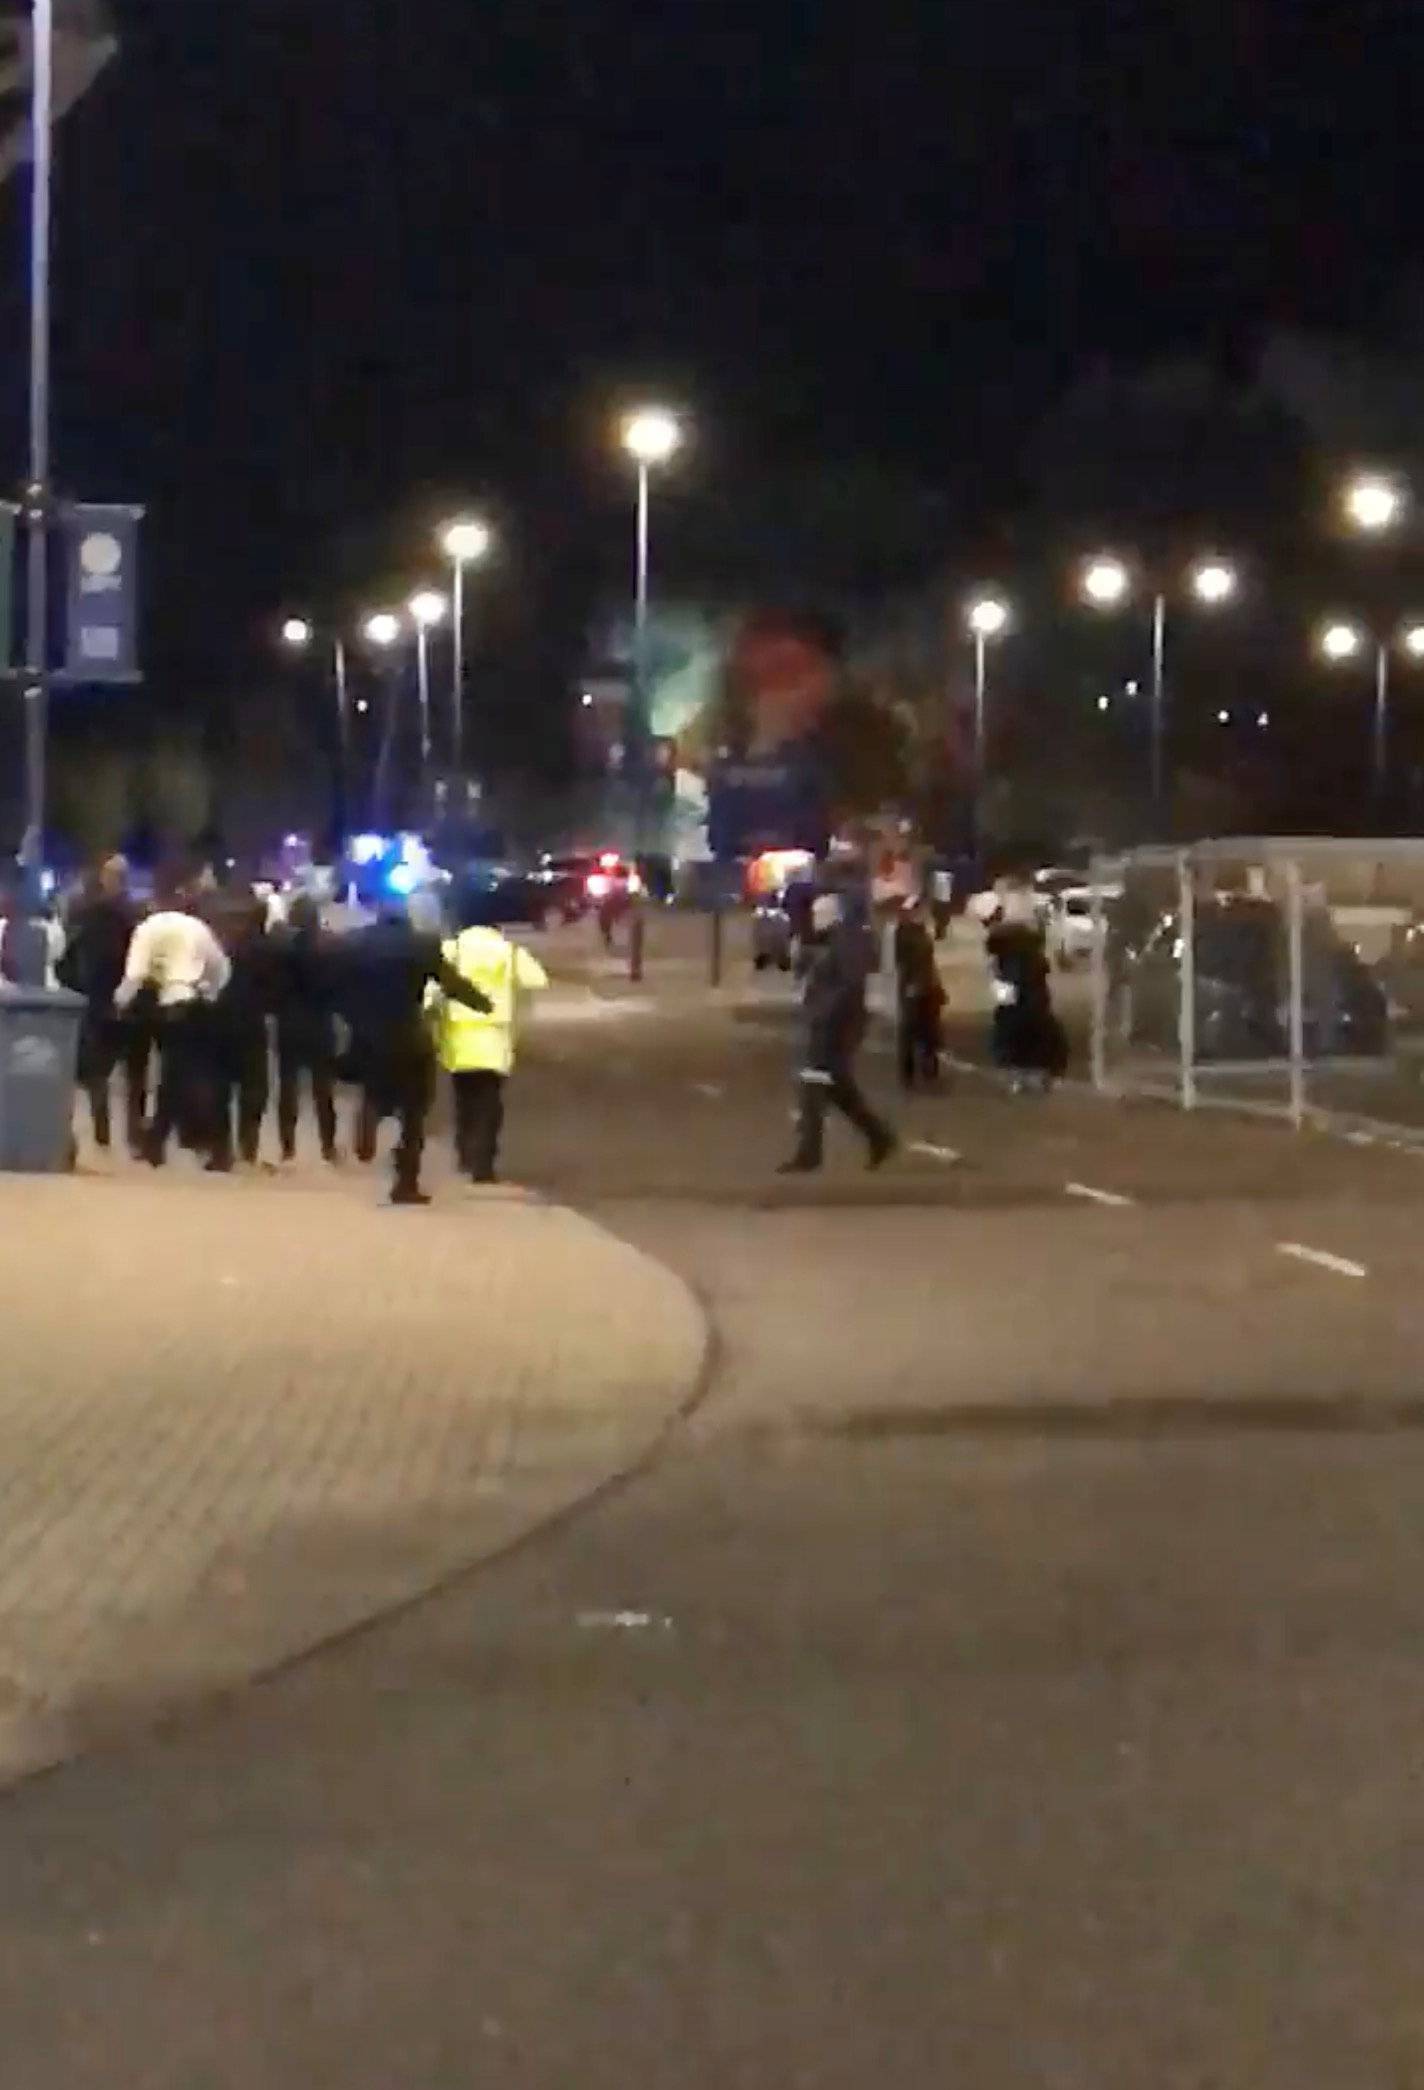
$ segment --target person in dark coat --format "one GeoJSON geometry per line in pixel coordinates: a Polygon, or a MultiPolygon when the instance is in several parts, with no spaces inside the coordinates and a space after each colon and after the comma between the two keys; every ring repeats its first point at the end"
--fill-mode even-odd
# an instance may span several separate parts
{"type": "Polygon", "coordinates": [[[215,908],[212,926],[230,962],[230,978],[208,1015],[204,1074],[210,1120],[212,1149],[207,1168],[214,1172],[230,1172],[235,1153],[251,1166],[259,1160],[261,1131],[270,1095],[270,1060],[268,1020],[273,1004],[271,954],[265,930],[265,908],[254,895],[248,894],[235,904],[215,908]]]}
{"type": "Polygon", "coordinates": [[[1046,1089],[1066,1071],[1068,1056],[1066,1034],[1052,1007],[1049,964],[1044,936],[1030,889],[1010,887],[989,925],[985,946],[992,970],[995,1004],[992,1022],[991,1048],[995,1063],[1010,1072],[1016,1092],[1032,1084],[1046,1089]]]}
{"type": "Polygon", "coordinates": [[[492,1002],[446,962],[438,935],[416,930],[405,902],[390,902],[375,924],[350,936],[342,955],[339,1004],[352,1032],[351,1069],[361,1089],[354,1146],[360,1161],[374,1160],[379,1123],[394,1115],[399,1125],[391,1203],[398,1205],[427,1205],[430,1201],[419,1185],[427,1119],[434,1093],[435,1053],[424,1009],[426,988],[434,980],[448,999],[489,1014],[492,1002]]]}
{"type": "Polygon", "coordinates": [[[271,964],[275,1006],[278,1077],[278,1127],[282,1157],[289,1162],[295,1155],[302,1080],[309,1084],[323,1159],[332,1164],[339,1159],[334,1091],[337,1056],[335,999],[336,981],[334,952],[322,934],[318,906],[304,895],[293,902],[286,925],[271,936],[271,964]]]}
{"type": "Polygon", "coordinates": [[[143,1158],[146,1131],[150,1065],[153,1048],[153,1012],[136,1003],[125,1015],[115,1009],[114,998],[124,974],[129,944],[140,914],[128,892],[128,866],[123,856],[111,856],[101,865],[71,918],[66,946],[58,968],[60,983],[83,997],[86,1005],[80,1028],[77,1075],[88,1100],[96,1145],[105,1150],[111,1146],[111,1083],[115,1069],[122,1069],[127,1144],[134,1158],[143,1158]]]}
{"type": "Polygon", "coordinates": [[[939,1080],[942,1048],[942,1013],[945,997],[935,958],[935,939],[929,923],[927,903],[910,903],[893,931],[897,990],[897,1056],[901,1085],[907,1091],[913,1088],[917,1078],[932,1084],[939,1080]]]}
{"type": "Polygon", "coordinates": [[[813,903],[810,938],[803,961],[803,1009],[804,1037],[799,1074],[798,1143],[793,1157],[781,1166],[780,1174],[815,1172],[823,1164],[825,1119],[828,1108],[836,1107],[867,1141],[869,1167],[878,1168],[896,1148],[895,1135],[867,1104],[855,1077],[854,1061],[866,1028],[866,984],[875,961],[872,935],[854,902],[824,894],[813,903]]]}

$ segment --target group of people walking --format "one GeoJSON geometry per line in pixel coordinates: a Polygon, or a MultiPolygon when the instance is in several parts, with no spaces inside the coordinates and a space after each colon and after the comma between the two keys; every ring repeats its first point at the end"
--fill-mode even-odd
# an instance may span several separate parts
{"type": "MultiPolygon", "coordinates": [[[[803,984],[803,1034],[798,1077],[797,1144],[782,1174],[813,1172],[823,1165],[826,1114],[834,1107],[866,1141],[868,1167],[878,1169],[895,1150],[897,1136],[866,1100],[855,1074],[856,1057],[867,1026],[867,987],[880,955],[862,898],[855,890],[817,895],[800,941],[803,984]]],[[[985,946],[992,992],[991,1049],[995,1064],[1007,1073],[1012,1089],[1049,1088],[1067,1070],[1067,1038],[1053,1007],[1046,941],[1031,886],[1009,879],[996,890],[994,908],[987,916],[985,946]]],[[[902,1090],[938,1083],[944,1060],[943,1015],[946,997],[936,957],[937,930],[931,901],[911,901],[893,927],[893,952],[896,988],[896,1057],[902,1090]]]]}
{"type": "Polygon", "coordinates": [[[479,895],[468,897],[461,931],[449,939],[416,929],[406,901],[394,902],[372,924],[338,936],[325,932],[316,903],[298,897],[284,921],[269,928],[265,904],[251,891],[197,895],[178,884],[159,885],[152,911],[141,911],[130,896],[127,864],[111,857],[74,910],[55,971],[84,1001],[77,1072],[101,1149],[112,1144],[111,1094],[115,1073],[121,1075],[125,1138],[135,1158],[162,1168],[175,1137],[204,1156],[212,1173],[257,1161],[275,1085],[278,1146],[284,1161],[294,1158],[304,1101],[309,1097],[321,1154],[332,1165],[342,1160],[337,1095],[342,1082],[358,1091],[349,1147],[360,1162],[374,1159],[382,1121],[398,1121],[392,1200],[400,1204],[426,1203],[420,1172],[438,1066],[453,1077],[456,1155],[462,1172],[482,1183],[496,1178],[505,1081],[512,1067],[519,998],[548,984],[539,962],[483,921],[479,895]]]}

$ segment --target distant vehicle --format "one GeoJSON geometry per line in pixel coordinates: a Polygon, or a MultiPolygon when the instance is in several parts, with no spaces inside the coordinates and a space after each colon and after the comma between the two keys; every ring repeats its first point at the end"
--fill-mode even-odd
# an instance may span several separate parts
{"type": "Polygon", "coordinates": [[[624,902],[644,889],[640,871],[615,851],[541,856],[531,879],[543,916],[554,915],[566,923],[576,922],[611,900],[624,902]]]}
{"type": "MultiPolygon", "coordinates": [[[[1286,921],[1276,902],[1251,896],[1223,895],[1198,903],[1194,942],[1197,1057],[1203,1061],[1270,1059],[1288,1055],[1290,1018],[1286,921]]],[[[1379,1057],[1389,1050],[1390,1015],[1384,988],[1354,950],[1338,936],[1326,913],[1313,913],[1306,919],[1303,950],[1305,1051],[1308,1057],[1379,1057]]],[[[1126,972],[1131,1042],[1175,1052],[1178,1042],[1181,924],[1174,910],[1160,917],[1126,972]]]]}
{"type": "Polygon", "coordinates": [[[1081,885],[1065,889],[1057,897],[1049,928],[1049,948],[1057,963],[1065,969],[1092,959],[1098,933],[1093,888],[1081,885]]]}

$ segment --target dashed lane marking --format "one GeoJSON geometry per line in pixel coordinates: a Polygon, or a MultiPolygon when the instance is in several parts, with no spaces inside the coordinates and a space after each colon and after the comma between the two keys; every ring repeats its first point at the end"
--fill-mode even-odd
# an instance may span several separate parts
{"type": "Polygon", "coordinates": [[[914,1141],[909,1144],[909,1152],[930,1158],[946,1164],[958,1163],[962,1157],[958,1150],[926,1141],[914,1141]]]}
{"type": "Polygon", "coordinates": [[[1367,1266],[1300,1243],[1282,1242],[1277,1244],[1277,1251],[1283,1256],[1321,1268],[1344,1277],[1363,1279],[1369,1275],[1367,1266]]]}
{"type": "Polygon", "coordinates": [[[1130,1196],[1078,1182],[1070,1182],[1065,1185],[1066,1194],[1113,1209],[1125,1209],[1135,1205],[1136,1200],[1130,1196]]]}
{"type": "Polygon", "coordinates": [[[725,1096],[726,1090],[723,1084],[708,1082],[697,1082],[692,1085],[695,1092],[710,1101],[721,1101],[725,1096]]]}

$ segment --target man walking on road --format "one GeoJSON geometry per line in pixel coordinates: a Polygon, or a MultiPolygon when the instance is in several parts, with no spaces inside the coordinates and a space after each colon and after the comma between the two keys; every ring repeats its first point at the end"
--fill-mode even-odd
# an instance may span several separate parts
{"type": "Polygon", "coordinates": [[[391,901],[375,924],[351,937],[341,1001],[352,1031],[352,1060],[362,1092],[354,1147],[360,1161],[374,1160],[379,1123],[394,1115],[399,1125],[391,1203],[421,1207],[431,1201],[419,1184],[427,1119],[434,1091],[435,1055],[425,1018],[425,992],[433,981],[443,995],[476,1011],[490,1012],[490,999],[447,964],[437,936],[416,931],[405,901],[391,901]]]}
{"type": "Polygon", "coordinates": [[[149,989],[156,999],[156,1029],[160,1066],[157,1102],[144,1145],[144,1158],[156,1169],[164,1164],[169,1136],[177,1127],[191,1128],[207,1073],[205,1028],[211,1008],[229,983],[231,967],[212,930],[191,910],[182,889],[170,885],[157,911],[138,924],[130,941],[123,977],[114,995],[114,1008],[122,1014],[149,989]]]}
{"type": "Polygon", "coordinates": [[[135,1158],[143,1158],[151,1026],[132,1010],[125,1017],[115,1011],[115,996],[121,983],[138,914],[128,893],[128,866],[123,856],[111,856],[101,865],[89,891],[72,918],[66,947],[58,969],[61,984],[82,995],[86,1005],[80,1028],[78,1078],[88,1097],[96,1144],[103,1150],[111,1145],[111,1080],[116,1067],[123,1066],[126,1128],[128,1147],[135,1158]]]}
{"type": "Polygon", "coordinates": [[[874,961],[871,934],[855,904],[834,895],[820,895],[812,906],[812,941],[807,955],[804,999],[805,1043],[799,1077],[799,1133],[795,1155],[778,1170],[782,1174],[813,1172],[823,1166],[825,1111],[834,1105],[866,1139],[869,1167],[878,1169],[896,1148],[895,1135],[867,1104],[854,1074],[854,1058],[864,1035],[866,982],[874,961]]]}
{"type": "Polygon", "coordinates": [[[477,894],[467,905],[465,928],[443,947],[445,962],[487,1000],[485,1012],[451,999],[437,986],[432,995],[438,1058],[452,1078],[457,1159],[460,1170],[477,1183],[495,1182],[506,1084],[514,1065],[519,994],[547,989],[549,976],[530,952],[513,943],[486,920],[488,906],[477,894]]]}

